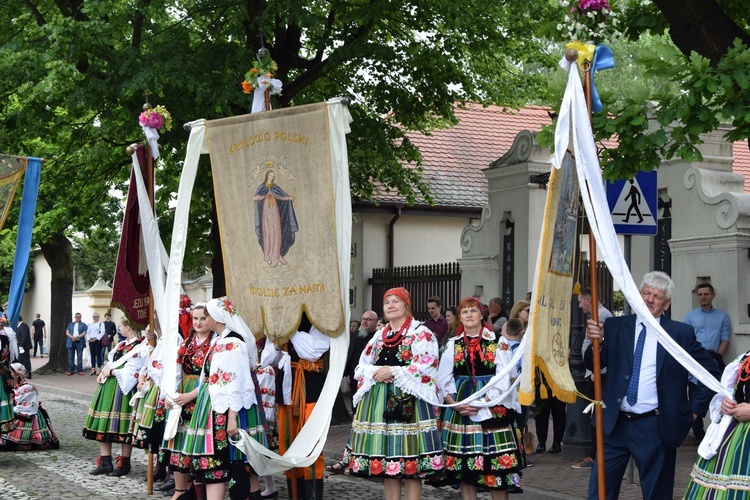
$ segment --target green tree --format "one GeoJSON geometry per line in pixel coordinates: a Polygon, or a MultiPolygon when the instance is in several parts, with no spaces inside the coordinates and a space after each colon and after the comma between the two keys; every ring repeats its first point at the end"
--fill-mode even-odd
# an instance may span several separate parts
{"type": "Polygon", "coordinates": [[[637,61],[646,77],[651,77],[667,83],[650,92],[635,92],[624,100],[608,94],[604,112],[594,117],[594,128],[597,139],[605,139],[617,135],[619,148],[603,151],[605,175],[611,178],[631,177],[639,170],[649,171],[659,166],[663,158],[679,157],[688,162],[703,159],[697,147],[701,142],[700,134],[715,130],[720,123],[729,123],[734,128],[725,135],[730,142],[750,137],[750,116],[747,112],[750,101],[750,13],[745,2],[738,0],[635,0],[627,2],[624,12],[626,35],[631,40],[638,40],[646,34],[657,35],[656,43],[648,47],[637,61]],[[668,36],[672,43],[658,43],[659,36],[668,36]],[[651,103],[647,111],[646,101],[651,103]]]}
{"type": "MultiPolygon", "coordinates": [[[[119,213],[111,189],[125,190],[130,165],[122,151],[126,145],[142,140],[136,120],[147,89],[154,103],[166,105],[178,124],[197,118],[213,118],[248,113],[251,101],[240,92],[240,81],[263,42],[278,63],[285,90],[274,102],[275,107],[298,105],[341,95],[352,95],[355,121],[349,140],[352,184],[355,195],[368,199],[375,184],[396,190],[412,201],[418,194],[430,198],[420,178],[419,153],[406,136],[407,130],[425,131],[454,122],[453,105],[467,100],[522,105],[529,95],[543,91],[543,77],[523,71],[523,65],[546,58],[536,39],[507,36],[511,32],[531,33],[535,23],[555,13],[547,4],[519,6],[497,2],[430,0],[241,1],[237,0],[100,0],[40,0],[33,2],[4,2],[0,7],[0,69],[0,134],[8,151],[45,157],[35,238],[52,269],[51,364],[64,369],[64,326],[69,322],[72,281],[71,236],[118,225],[119,213]]],[[[162,136],[164,152],[158,171],[157,211],[165,238],[172,220],[168,204],[177,184],[186,135],[179,126],[162,136]]],[[[187,254],[199,261],[212,251],[212,193],[209,168],[205,163],[195,194],[195,210],[187,254]]]]}

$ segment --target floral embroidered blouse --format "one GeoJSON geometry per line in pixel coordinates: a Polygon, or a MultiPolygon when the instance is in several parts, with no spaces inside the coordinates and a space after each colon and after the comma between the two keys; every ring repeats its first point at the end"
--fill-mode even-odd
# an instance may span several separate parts
{"type": "MultiPolygon", "coordinates": [[[[463,335],[450,338],[447,343],[439,365],[437,378],[438,396],[441,402],[449,395],[455,396],[457,391],[456,382],[456,376],[472,376],[468,366],[469,358],[463,335]]],[[[485,327],[481,333],[480,343],[482,355],[474,360],[474,372],[476,376],[498,375],[511,361],[513,353],[507,340],[485,327]]],[[[486,393],[490,401],[507,392],[517,377],[515,365],[507,375],[486,393]]],[[[517,411],[521,410],[517,397],[517,391],[513,391],[498,404],[517,411]]]]}
{"type": "Polygon", "coordinates": [[[134,349],[139,349],[122,365],[112,370],[112,374],[116,379],[121,391],[125,394],[129,393],[137,385],[140,373],[148,358],[143,354],[148,352],[148,343],[137,337],[132,339],[122,341],[118,343],[116,347],[109,352],[107,360],[111,363],[118,360],[134,349]]]}
{"type": "Polygon", "coordinates": [[[32,385],[28,383],[22,385],[15,388],[13,392],[14,400],[15,404],[14,409],[14,414],[25,416],[29,416],[37,414],[39,405],[37,393],[32,385]]]}
{"type": "MultiPolygon", "coordinates": [[[[254,383],[251,376],[248,352],[244,339],[238,334],[226,328],[223,333],[216,338],[209,351],[201,373],[201,384],[207,384],[213,411],[223,413],[229,410],[238,412],[244,408],[249,408],[257,403],[254,383]]],[[[257,358],[253,364],[257,365],[257,358]]]]}
{"type": "Polygon", "coordinates": [[[436,381],[439,358],[439,346],[436,338],[431,331],[418,321],[412,320],[410,325],[399,345],[391,349],[385,348],[382,336],[382,330],[378,331],[364,348],[353,376],[358,382],[358,389],[352,398],[355,406],[369,390],[375,385],[374,374],[381,366],[390,365],[394,378],[394,384],[402,390],[432,404],[438,403],[436,391],[436,381]]]}

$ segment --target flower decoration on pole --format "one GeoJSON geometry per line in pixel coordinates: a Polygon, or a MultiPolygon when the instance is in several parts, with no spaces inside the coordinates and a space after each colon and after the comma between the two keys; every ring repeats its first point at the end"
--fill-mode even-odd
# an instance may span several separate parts
{"type": "MultiPolygon", "coordinates": [[[[579,69],[582,73],[589,73],[585,77],[591,79],[592,112],[602,112],[602,105],[594,81],[594,75],[596,71],[614,67],[614,61],[612,53],[608,46],[600,44],[622,36],[618,28],[620,23],[617,15],[608,0],[575,0],[571,3],[564,0],[563,5],[568,7],[565,22],[557,25],[558,29],[571,38],[571,42],[566,44],[566,48],[577,51],[577,62],[579,69]]],[[[564,58],[560,64],[565,67],[564,58]]]]}
{"type": "Polygon", "coordinates": [[[158,142],[159,136],[158,131],[165,129],[168,131],[172,129],[172,116],[164,106],[159,105],[152,109],[148,103],[144,105],[144,110],[139,117],[139,122],[151,147],[153,159],[159,158],[158,142]]]}
{"type": "Polygon", "coordinates": [[[568,1],[563,4],[569,7],[564,23],[558,24],[557,28],[569,37],[572,41],[588,42],[592,44],[603,43],[623,35],[618,31],[619,21],[618,16],[607,0],[574,0],[572,4],[568,1]]]}
{"type": "Polygon", "coordinates": [[[245,94],[253,94],[253,102],[251,112],[254,113],[267,110],[266,101],[266,91],[271,95],[280,94],[283,86],[281,81],[273,77],[278,68],[276,61],[272,61],[269,51],[262,47],[258,52],[251,68],[245,75],[245,79],[242,83],[242,89],[245,94]]]}

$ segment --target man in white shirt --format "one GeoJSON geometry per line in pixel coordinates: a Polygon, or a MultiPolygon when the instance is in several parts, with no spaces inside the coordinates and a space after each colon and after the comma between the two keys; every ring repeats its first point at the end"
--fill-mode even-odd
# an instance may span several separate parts
{"type": "MultiPolygon", "coordinates": [[[[638,467],[643,499],[659,500],[673,497],[677,447],[682,444],[695,418],[705,413],[713,393],[701,384],[688,399],[689,372],[658,343],[654,334],[648,331],[643,319],[634,315],[609,318],[604,324],[589,319],[587,326],[587,338],[600,340],[601,367],[608,367],[608,373],[602,390],[605,481],[608,499],[618,498],[625,469],[631,455],[638,467]]],[[[692,357],[713,375],[718,377],[720,373],[714,360],[696,339],[692,326],[671,319],[663,314],[670,307],[674,284],[669,276],[662,272],[651,272],[644,276],[640,289],[645,305],[664,331],[692,357]]],[[[595,500],[599,497],[597,461],[595,460],[590,477],[588,499],[595,500]]],[[[584,363],[589,370],[593,365],[593,345],[584,352],[584,363]]]]}
{"type": "Polygon", "coordinates": [[[105,333],[105,329],[103,324],[100,320],[99,314],[95,312],[93,315],[93,322],[87,325],[86,336],[86,341],[89,348],[91,363],[91,371],[90,375],[100,375],[102,364],[102,353],[103,349],[101,340],[105,333]]]}

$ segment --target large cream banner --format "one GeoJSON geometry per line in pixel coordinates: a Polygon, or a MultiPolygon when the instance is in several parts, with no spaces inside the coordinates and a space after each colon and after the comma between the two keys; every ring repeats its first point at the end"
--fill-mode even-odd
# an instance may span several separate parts
{"type": "Polygon", "coordinates": [[[562,167],[558,169],[553,167],[549,183],[533,295],[534,299],[527,335],[531,334],[531,348],[525,353],[519,392],[519,401],[526,406],[534,401],[537,369],[542,373],[554,396],[562,401],[573,403],[576,397],[576,388],[568,365],[570,308],[573,284],[573,272],[579,199],[578,182],[573,158],[569,152],[564,158],[562,167]]]}
{"type": "Polygon", "coordinates": [[[334,337],[344,331],[344,311],[340,286],[332,174],[331,141],[326,103],[321,103],[205,122],[207,133],[224,259],[228,295],[234,299],[247,323],[257,336],[266,331],[271,338],[285,339],[295,332],[303,311],[318,329],[334,337]]]}

